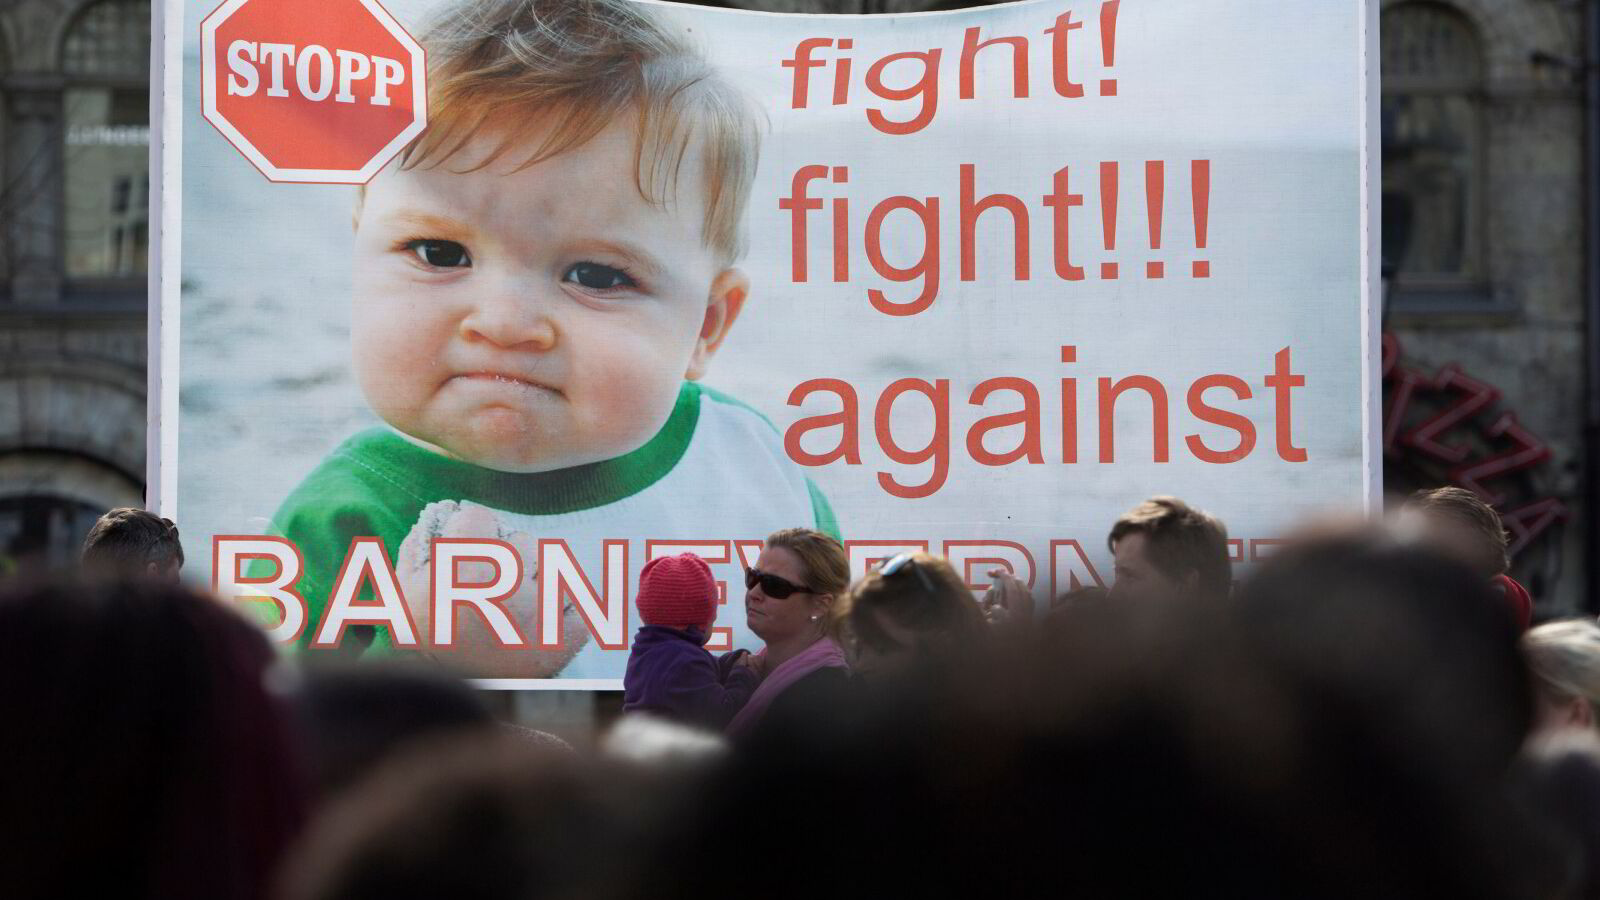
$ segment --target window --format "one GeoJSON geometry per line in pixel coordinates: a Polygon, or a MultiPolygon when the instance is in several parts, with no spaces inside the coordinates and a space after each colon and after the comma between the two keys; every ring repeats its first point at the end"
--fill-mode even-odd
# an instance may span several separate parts
{"type": "Polygon", "coordinates": [[[79,500],[44,494],[0,497],[0,580],[11,574],[40,573],[65,566],[76,560],[84,539],[102,511],[79,500]]]}
{"type": "Polygon", "coordinates": [[[1395,274],[1395,287],[1401,292],[1483,297],[1482,285],[1486,279],[1482,221],[1483,128],[1482,115],[1484,68],[1481,46],[1472,23],[1447,5],[1414,1],[1385,10],[1381,21],[1383,226],[1384,262],[1395,274]]]}
{"type": "Polygon", "coordinates": [[[148,240],[148,195],[150,6],[148,0],[105,0],[90,7],[70,28],[63,49],[64,66],[69,82],[64,94],[65,144],[65,275],[72,280],[137,280],[145,275],[148,240]]]}

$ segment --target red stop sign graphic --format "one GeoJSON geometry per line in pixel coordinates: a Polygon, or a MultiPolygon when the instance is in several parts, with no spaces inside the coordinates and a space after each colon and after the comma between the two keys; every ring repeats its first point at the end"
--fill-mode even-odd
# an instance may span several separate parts
{"type": "Polygon", "coordinates": [[[426,69],[423,49],[376,0],[227,0],[201,23],[203,115],[272,182],[365,184],[426,126],[426,69]]]}

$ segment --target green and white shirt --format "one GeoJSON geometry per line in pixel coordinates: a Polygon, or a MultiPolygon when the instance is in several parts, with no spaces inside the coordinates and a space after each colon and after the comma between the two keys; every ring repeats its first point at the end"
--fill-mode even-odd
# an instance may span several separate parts
{"type": "MultiPolygon", "coordinates": [[[[630,576],[634,581],[646,560],[644,541],[759,540],[782,527],[809,526],[837,535],[838,528],[826,499],[785,454],[776,428],[760,414],[733,399],[693,382],[685,382],[668,420],[659,433],[638,450],[615,459],[552,472],[525,474],[505,473],[450,459],[418,446],[388,428],[372,428],[346,440],[292,492],[273,519],[273,530],[299,546],[305,566],[298,588],[308,605],[308,623],[298,643],[309,646],[352,538],[381,537],[393,563],[401,545],[428,505],[440,501],[469,501],[497,511],[507,531],[565,541],[587,573],[602,574],[605,539],[630,541],[630,576]]],[[[570,678],[619,678],[628,651],[602,651],[591,641],[561,674],[570,678]]],[[[362,635],[352,626],[345,642],[359,645],[370,635],[369,653],[393,646],[385,627],[362,635]]],[[[735,626],[736,643],[749,643],[738,604],[725,607],[722,624],[735,626]]],[[[371,600],[369,590],[357,602],[371,600]]]]}

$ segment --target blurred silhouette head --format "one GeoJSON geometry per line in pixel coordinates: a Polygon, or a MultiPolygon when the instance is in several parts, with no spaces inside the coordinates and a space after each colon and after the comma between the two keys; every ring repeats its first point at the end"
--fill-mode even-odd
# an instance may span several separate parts
{"type": "Polygon", "coordinates": [[[1509,571],[1508,540],[1502,521],[1496,511],[1471,490],[1451,486],[1428,490],[1420,490],[1411,495],[1402,506],[1398,518],[1398,528],[1402,536],[1414,539],[1471,568],[1482,578],[1489,579],[1509,571]]]}
{"type": "Polygon", "coordinates": [[[433,667],[365,662],[311,666],[304,670],[293,695],[293,706],[307,750],[306,755],[314,788],[323,796],[347,787],[378,767],[385,759],[418,739],[471,730],[491,730],[496,722],[480,696],[463,682],[433,667]]]}
{"type": "Polygon", "coordinates": [[[184,561],[184,556],[177,527],[172,521],[144,510],[132,508],[116,508],[104,514],[91,529],[85,540],[82,551],[82,563],[87,570],[101,574],[122,577],[152,577],[173,581],[177,580],[184,561]]]}
{"type": "Polygon", "coordinates": [[[1115,521],[1106,542],[1114,557],[1115,582],[1111,590],[1119,598],[1151,599],[1201,596],[1226,597],[1232,582],[1226,530],[1222,522],[1174,497],[1158,496],[1145,501],[1115,521]]]}
{"type": "Polygon", "coordinates": [[[304,793],[286,712],[265,682],[275,656],[260,631],[217,601],[173,584],[142,578],[119,584],[70,581],[0,586],[0,795],[0,894],[9,898],[36,896],[115,896],[127,898],[255,898],[264,896],[272,869],[304,817],[304,793]]]}
{"type": "Polygon", "coordinates": [[[1237,607],[1241,628],[1291,677],[1330,706],[1360,714],[1385,739],[1417,748],[1435,769],[1456,768],[1464,775],[1485,782],[1500,779],[1524,739],[1532,713],[1527,672],[1518,648],[1519,630],[1504,602],[1471,569],[1425,548],[1404,545],[1381,535],[1346,534],[1292,546],[1276,554],[1243,586],[1237,607]]]}
{"type": "Polygon", "coordinates": [[[334,801],[308,832],[285,870],[284,900],[436,900],[596,900],[615,895],[609,886],[639,861],[638,842],[644,829],[668,827],[652,817],[659,808],[653,783],[632,767],[599,762],[502,735],[473,735],[419,743],[334,801]]]}

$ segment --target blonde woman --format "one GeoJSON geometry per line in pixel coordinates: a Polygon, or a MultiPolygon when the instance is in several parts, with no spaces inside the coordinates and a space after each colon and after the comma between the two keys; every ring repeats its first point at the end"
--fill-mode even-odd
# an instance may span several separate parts
{"type": "Polygon", "coordinates": [[[1536,690],[1536,707],[1533,729],[1535,737],[1548,737],[1571,729],[1595,734],[1600,728],[1600,626],[1586,618],[1548,623],[1533,629],[1522,638],[1536,690]]]}
{"type": "MultiPolygon", "coordinates": [[[[755,566],[747,569],[745,602],[749,629],[766,644],[750,663],[764,680],[728,726],[730,736],[747,737],[779,699],[779,706],[800,705],[792,696],[837,692],[849,680],[845,653],[830,635],[835,601],[844,594],[849,582],[849,558],[839,539],[809,528],[791,528],[769,535],[755,566]]],[[[724,665],[737,656],[731,653],[723,658],[724,665]]]]}

